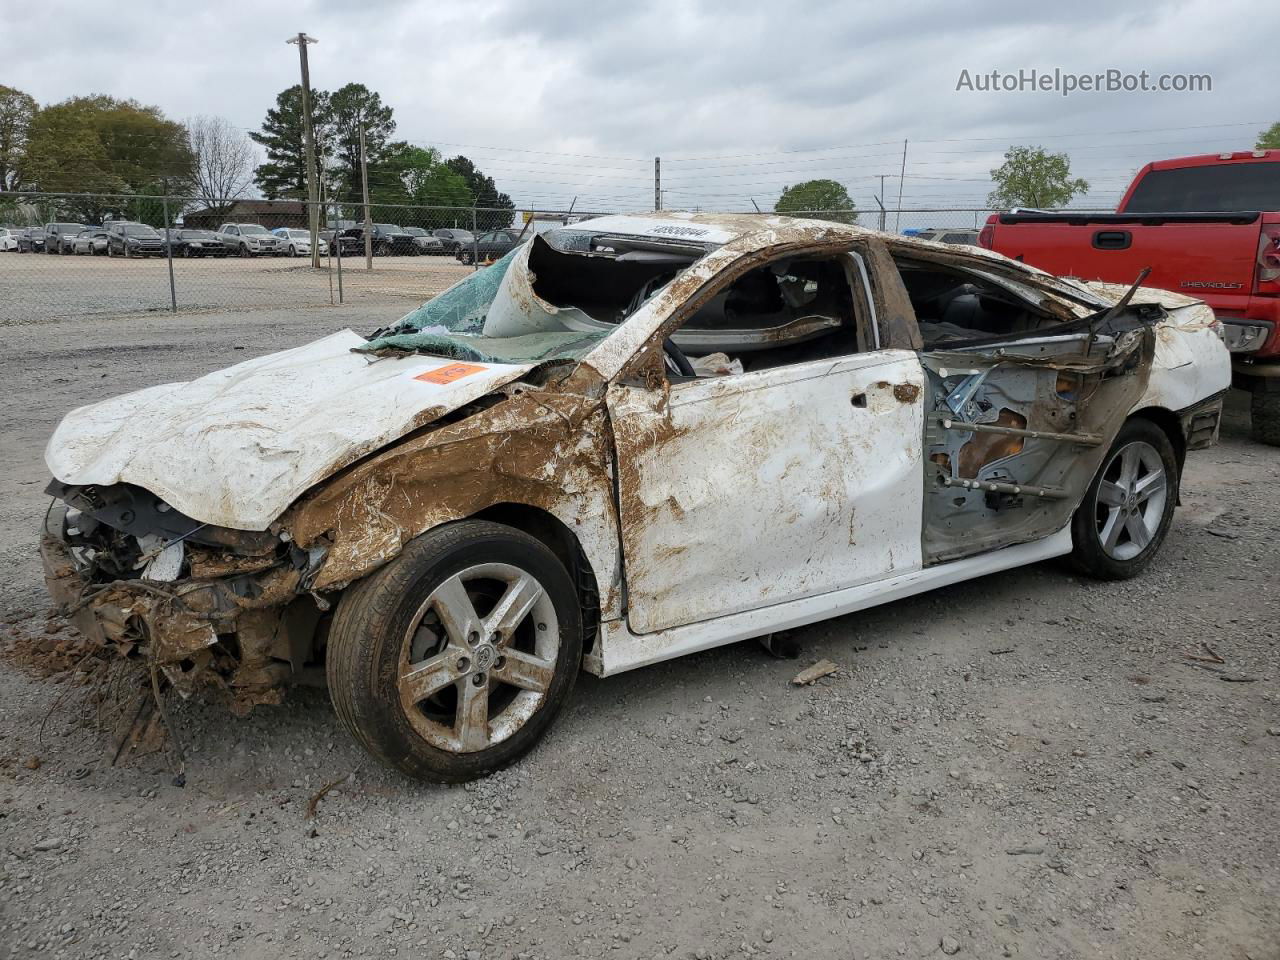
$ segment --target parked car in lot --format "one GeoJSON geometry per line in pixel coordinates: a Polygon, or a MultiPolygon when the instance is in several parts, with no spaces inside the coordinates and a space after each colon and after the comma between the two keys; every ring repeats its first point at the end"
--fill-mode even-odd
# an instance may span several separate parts
{"type": "MultiPolygon", "coordinates": [[[[394,255],[416,255],[419,251],[414,242],[414,237],[402,228],[394,224],[376,223],[372,225],[371,241],[372,253],[377,256],[394,255]]],[[[358,252],[364,252],[364,228],[362,224],[343,230],[343,235],[355,240],[358,252]]]]}
{"type": "Polygon", "coordinates": [[[259,224],[239,223],[230,223],[221,225],[217,233],[218,238],[230,252],[242,257],[283,255],[286,251],[283,241],[259,224]]]}
{"type": "Polygon", "coordinates": [[[1224,324],[1227,344],[1234,358],[1235,385],[1252,393],[1251,416],[1253,437],[1260,442],[1280,446],[1280,149],[1193,156],[1149,163],[1138,172],[1113,214],[1019,212],[991,215],[982,231],[981,245],[1051,271],[1091,280],[1130,283],[1144,267],[1152,268],[1147,284],[1203,298],[1224,324]]]}
{"type": "Polygon", "coordinates": [[[107,224],[107,241],[106,252],[109,257],[122,256],[127,258],[165,255],[165,248],[163,239],[153,227],[142,223],[123,221],[113,221],[107,224]]]}
{"type": "Polygon", "coordinates": [[[443,253],[443,242],[421,227],[404,227],[404,231],[412,237],[416,252],[420,255],[437,255],[443,253]]]}
{"type": "Polygon", "coordinates": [[[515,230],[504,229],[483,234],[470,246],[459,246],[455,255],[463,264],[473,264],[477,259],[481,262],[495,260],[505,255],[513,249],[519,241],[521,235],[515,230]]]}
{"type": "Polygon", "coordinates": [[[936,242],[977,246],[979,233],[978,229],[956,228],[928,228],[918,231],[915,235],[916,239],[928,240],[936,242]]]}
{"type": "MultiPolygon", "coordinates": [[[[310,231],[305,229],[280,227],[271,232],[285,243],[285,251],[290,257],[310,256],[310,231]]],[[[322,232],[318,237],[317,247],[320,256],[328,256],[328,243],[322,232]]]]}
{"type": "Polygon", "coordinates": [[[469,230],[454,228],[439,228],[433,231],[433,235],[442,241],[442,253],[449,255],[456,255],[460,246],[470,246],[475,238],[469,230]]]}
{"type": "Polygon", "coordinates": [[[172,246],[172,255],[188,258],[203,257],[228,257],[228,249],[214,231],[191,228],[168,228],[163,239],[172,246]]]}
{"type": "Polygon", "coordinates": [[[1214,443],[1231,366],[1218,323],[1204,302],[1165,291],[1070,282],[977,248],[929,244],[840,224],[775,217],[661,214],[599,218],[543,232],[368,339],[348,330],[185,383],[170,383],[77,409],[64,418],[45,449],[52,497],[41,545],[53,601],[92,642],[129,650],[184,696],[215,689],[238,709],[279,701],[287,686],[323,667],[339,719],[366,750],[412,777],[459,782],[511,764],[540,738],[568,698],[581,667],[602,677],[1061,555],[1095,578],[1132,578],[1156,557],[1172,521],[1186,452],[1214,443]]]}
{"type": "Polygon", "coordinates": [[[82,231],[72,239],[72,253],[78,255],[82,254],[95,255],[105,255],[107,251],[108,237],[108,232],[105,227],[97,226],[82,231]]]}
{"type": "Polygon", "coordinates": [[[18,234],[18,253],[30,253],[43,251],[45,242],[45,236],[43,228],[38,226],[25,228],[18,234]]]}
{"type": "Polygon", "coordinates": [[[329,229],[321,232],[321,236],[337,256],[348,258],[363,254],[363,245],[356,237],[348,235],[343,231],[337,231],[337,243],[335,247],[335,230],[329,229]]]}
{"type": "Polygon", "coordinates": [[[46,253],[53,254],[71,253],[69,241],[86,228],[85,224],[65,222],[54,222],[46,224],[44,229],[45,241],[44,249],[46,253]]]}
{"type": "Polygon", "coordinates": [[[0,228],[0,252],[16,252],[18,249],[18,238],[21,231],[19,228],[0,228]]]}

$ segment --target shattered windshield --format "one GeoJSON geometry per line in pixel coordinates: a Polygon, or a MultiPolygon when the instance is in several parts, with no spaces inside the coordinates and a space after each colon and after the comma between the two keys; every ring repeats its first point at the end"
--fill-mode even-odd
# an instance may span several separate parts
{"type": "Polygon", "coordinates": [[[617,326],[682,271],[706,253],[711,247],[661,239],[604,234],[594,230],[566,229],[549,231],[521,244],[488,267],[479,270],[383,331],[357,350],[381,355],[414,352],[478,362],[530,362],[581,358],[613,332],[617,326]]]}

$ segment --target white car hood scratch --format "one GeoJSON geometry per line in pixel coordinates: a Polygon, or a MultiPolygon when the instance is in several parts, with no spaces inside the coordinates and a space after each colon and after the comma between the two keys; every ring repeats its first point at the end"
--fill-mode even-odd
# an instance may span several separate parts
{"type": "Polygon", "coordinates": [[[348,329],[312,343],[238,364],[192,381],[160,385],[76,409],[64,418],[46,446],[45,460],[55,479],[76,485],[130,483],[154,493],[177,510],[200,522],[246,530],[263,530],[308,488],[355,460],[523,375],[535,365],[475,363],[418,355],[380,359],[350,352],[366,340],[348,329]]]}

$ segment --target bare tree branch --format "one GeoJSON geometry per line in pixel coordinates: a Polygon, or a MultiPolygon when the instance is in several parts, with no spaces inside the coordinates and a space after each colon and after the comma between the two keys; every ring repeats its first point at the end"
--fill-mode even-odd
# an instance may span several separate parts
{"type": "Polygon", "coordinates": [[[222,117],[201,115],[189,119],[186,124],[191,148],[196,158],[195,173],[195,186],[199,197],[208,207],[215,207],[243,196],[251,184],[256,152],[252,142],[245,133],[222,117]]]}

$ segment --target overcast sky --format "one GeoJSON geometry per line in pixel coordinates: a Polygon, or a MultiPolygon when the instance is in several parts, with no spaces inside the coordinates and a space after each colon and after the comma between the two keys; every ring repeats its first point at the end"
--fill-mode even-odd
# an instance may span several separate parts
{"type": "Polygon", "coordinates": [[[990,187],[986,174],[1010,143],[1039,144],[1070,153],[1074,172],[1094,183],[1089,202],[1113,204],[1134,170],[1148,159],[1251,147],[1259,130],[1280,119],[1275,87],[1275,28],[1280,18],[1270,4],[1237,0],[1146,4],[1088,0],[1049,4],[1018,3],[971,10],[968,4],[810,2],[802,4],[727,2],[582,3],[523,0],[453,4],[438,0],[362,0],[358,2],[65,2],[0,6],[0,83],[24,89],[43,104],[97,91],[157,105],[173,118],[212,113],[254,130],[278,91],[298,80],[297,52],[285,38],[302,29],[321,41],[310,49],[312,83],[323,90],[359,80],[394,106],[398,137],[470,156],[520,203],[630,209],[653,206],[653,156],[662,155],[667,207],[767,208],[784,185],[813,177],[840,179],[860,206],[871,206],[883,173],[889,202],[896,200],[903,139],[909,140],[903,205],[980,205],[990,187]],[[1108,70],[1210,74],[1212,93],[957,92],[960,74],[1056,68],[1082,74],[1108,70]]]}

